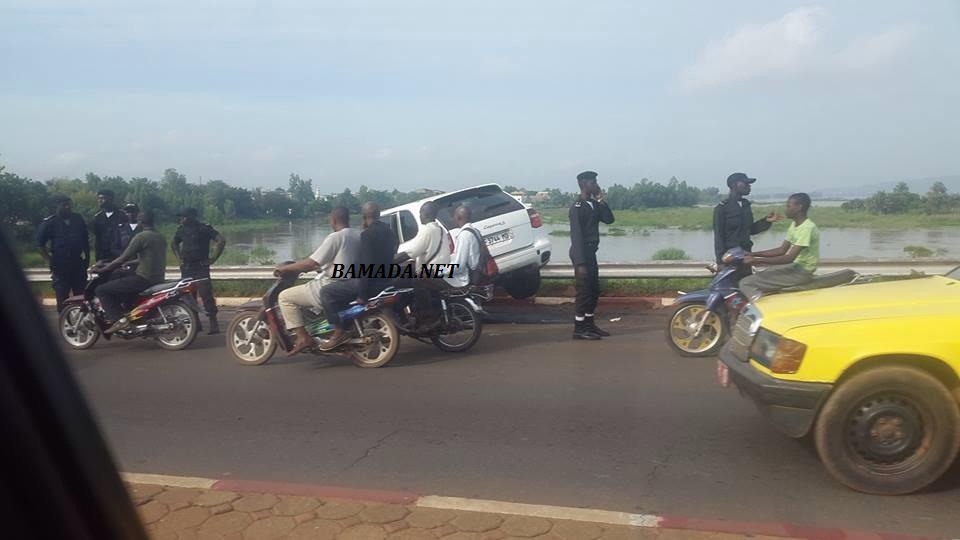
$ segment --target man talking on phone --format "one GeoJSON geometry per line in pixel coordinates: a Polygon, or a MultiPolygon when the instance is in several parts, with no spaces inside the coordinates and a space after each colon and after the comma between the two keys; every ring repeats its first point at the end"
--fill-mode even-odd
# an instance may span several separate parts
{"type": "Polygon", "coordinates": [[[599,244],[599,221],[610,225],[615,221],[612,211],[604,200],[604,195],[597,181],[598,173],[591,171],[585,171],[576,176],[581,194],[569,209],[570,237],[571,241],[570,256],[574,268],[576,293],[575,304],[575,325],[572,337],[576,340],[598,340],[611,334],[599,328],[594,321],[595,310],[599,296],[599,287],[598,264],[596,255],[599,244]]]}

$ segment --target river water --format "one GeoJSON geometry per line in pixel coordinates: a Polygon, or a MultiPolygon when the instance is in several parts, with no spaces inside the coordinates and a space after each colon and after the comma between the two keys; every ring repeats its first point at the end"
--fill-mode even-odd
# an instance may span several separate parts
{"type": "MultiPolygon", "coordinates": [[[[932,250],[946,250],[945,257],[960,258],[960,228],[885,230],[846,228],[845,229],[821,229],[821,258],[826,259],[867,258],[911,258],[902,249],[908,245],[923,246],[932,250]]],[[[611,263],[641,262],[651,260],[654,253],[663,248],[678,248],[684,250],[691,259],[708,260],[712,258],[713,232],[672,229],[653,229],[642,233],[629,233],[624,236],[605,236],[601,238],[598,261],[611,263]]],[[[324,220],[300,220],[286,223],[278,223],[273,230],[266,231],[225,233],[230,248],[247,251],[256,246],[263,246],[274,251],[274,261],[280,261],[303,258],[313,251],[330,231],[324,220]]],[[[569,236],[549,236],[553,246],[553,262],[568,263],[569,236]]],[[[782,242],[784,233],[775,231],[754,236],[755,250],[775,247],[782,242]]],[[[567,225],[543,225],[546,230],[567,231],[567,225]]]]}

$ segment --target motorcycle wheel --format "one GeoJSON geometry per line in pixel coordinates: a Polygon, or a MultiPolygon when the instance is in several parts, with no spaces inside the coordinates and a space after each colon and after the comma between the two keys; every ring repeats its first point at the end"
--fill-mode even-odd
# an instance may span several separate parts
{"type": "Polygon", "coordinates": [[[382,312],[377,312],[363,317],[359,321],[365,335],[375,335],[373,343],[365,349],[355,348],[350,353],[352,361],[356,366],[364,368],[376,368],[381,367],[391,361],[398,351],[400,338],[397,328],[389,316],[382,312]]]}
{"type": "Polygon", "coordinates": [[[76,331],[73,331],[73,327],[85,317],[92,317],[93,315],[85,310],[83,306],[74,304],[66,307],[59,315],[59,331],[61,336],[68,345],[73,349],[82,350],[91,348],[98,340],[101,334],[99,327],[91,319],[89,327],[85,324],[86,320],[80,324],[76,331]]]}
{"type": "Polygon", "coordinates": [[[474,309],[466,302],[459,300],[447,301],[449,322],[447,326],[441,326],[439,331],[444,333],[431,336],[432,343],[439,349],[446,352],[462,352],[467,350],[477,343],[481,335],[482,329],[482,321],[474,309]]]}
{"type": "Polygon", "coordinates": [[[180,326],[171,331],[159,335],[155,338],[162,348],[175,351],[182,350],[191,345],[198,333],[199,320],[197,314],[184,303],[178,301],[162,305],[158,308],[168,320],[176,320],[180,326]]]}
{"type": "Polygon", "coordinates": [[[240,311],[232,320],[227,328],[226,339],[228,348],[233,354],[235,360],[244,365],[262,365],[271,359],[278,346],[278,340],[268,325],[257,320],[259,313],[255,311],[240,311]]]}
{"type": "Polygon", "coordinates": [[[691,357],[706,357],[715,355],[723,345],[728,337],[729,328],[726,318],[711,312],[698,335],[693,336],[693,329],[706,309],[702,303],[687,302],[678,305],[669,319],[665,331],[666,338],[671,347],[682,356],[691,357]]]}

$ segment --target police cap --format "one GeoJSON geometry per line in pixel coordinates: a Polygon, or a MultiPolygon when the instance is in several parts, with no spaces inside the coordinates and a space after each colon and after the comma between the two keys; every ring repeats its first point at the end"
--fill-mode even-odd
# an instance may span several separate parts
{"type": "Polygon", "coordinates": [[[197,208],[185,208],[177,213],[177,217],[193,218],[197,218],[199,214],[197,208]]]}
{"type": "Polygon", "coordinates": [[[753,184],[757,180],[754,178],[750,178],[744,173],[740,172],[736,172],[727,177],[727,186],[732,187],[739,182],[744,182],[748,184],[753,184]]]}
{"type": "Polygon", "coordinates": [[[581,182],[589,180],[594,180],[598,177],[598,173],[591,171],[584,171],[577,175],[577,181],[581,182]]]}

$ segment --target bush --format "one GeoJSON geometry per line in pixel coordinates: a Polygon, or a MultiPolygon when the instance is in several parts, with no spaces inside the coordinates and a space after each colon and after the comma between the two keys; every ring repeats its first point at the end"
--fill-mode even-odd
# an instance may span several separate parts
{"type": "Polygon", "coordinates": [[[274,258],[276,254],[275,251],[262,245],[256,245],[250,252],[250,258],[253,264],[258,265],[270,265],[275,264],[274,258]]]}
{"type": "Polygon", "coordinates": [[[924,246],[909,245],[903,248],[903,251],[908,254],[913,258],[927,258],[936,256],[941,257],[947,254],[947,249],[940,248],[933,250],[924,246]]]}
{"type": "Polygon", "coordinates": [[[245,252],[238,249],[230,248],[228,246],[217,261],[216,266],[243,266],[249,264],[249,255],[245,252]]]}
{"type": "Polygon", "coordinates": [[[673,261],[690,260],[690,257],[686,254],[684,250],[677,248],[667,248],[656,251],[653,255],[653,260],[658,261],[673,261]]]}

